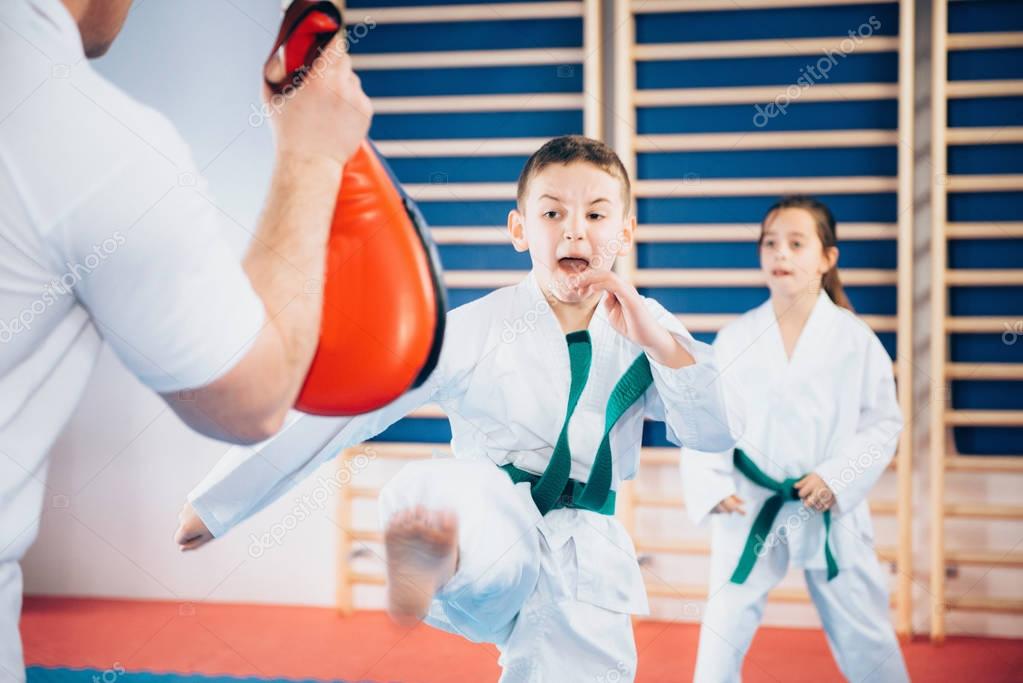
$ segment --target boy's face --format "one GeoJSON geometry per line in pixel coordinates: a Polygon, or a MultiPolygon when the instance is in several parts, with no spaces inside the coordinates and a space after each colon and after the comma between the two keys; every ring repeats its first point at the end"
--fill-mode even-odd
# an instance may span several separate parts
{"type": "Polygon", "coordinates": [[[631,248],[636,221],[628,212],[624,201],[621,181],[598,167],[586,162],[573,162],[568,164],[550,164],[533,176],[528,185],[526,196],[520,208],[509,212],[508,229],[517,251],[529,251],[535,275],[542,290],[550,293],[564,303],[579,303],[584,300],[574,285],[575,276],[589,269],[610,271],[617,256],[624,254],[631,248]]]}

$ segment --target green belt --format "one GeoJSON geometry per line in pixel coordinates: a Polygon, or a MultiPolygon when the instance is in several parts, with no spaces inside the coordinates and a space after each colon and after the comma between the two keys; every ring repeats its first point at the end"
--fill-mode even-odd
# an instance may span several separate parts
{"type": "MultiPolygon", "coordinates": [[[[580,499],[580,495],[586,484],[570,478],[562,493],[555,501],[551,509],[572,508],[587,509],[604,515],[613,516],[615,512],[616,491],[609,491],[602,507],[596,508],[589,507],[584,501],[580,499]]],[[[514,483],[529,482],[532,488],[540,480],[540,476],[518,468],[510,464],[506,464],[500,468],[508,473],[514,483]]]]}
{"type": "MultiPolygon", "coordinates": [[[[753,523],[738,564],[730,579],[732,583],[741,584],[746,581],[758,558],[757,548],[765,545],[772,526],[784,502],[800,500],[795,484],[801,478],[792,478],[779,481],[767,475],[740,449],[734,449],[733,462],[737,470],[754,483],[776,493],[766,500],[753,523]]],[[[826,510],[823,514],[825,529],[825,557],[827,565],[827,577],[829,581],[838,575],[839,570],[831,549],[830,540],[831,510],[826,510]]]]}
{"type": "Polygon", "coordinates": [[[569,423],[587,381],[592,358],[592,346],[588,331],[584,330],[566,334],[570,364],[571,378],[566,416],[550,461],[543,474],[539,476],[517,470],[529,478],[516,480],[516,476],[505,467],[515,481],[530,481],[533,500],[542,515],[559,507],[575,507],[612,515],[614,508],[614,492],[610,490],[613,468],[613,460],[610,445],[610,431],[627,409],[640,398],[653,381],[651,370],[645,354],[638,356],[617,383],[609,399],[605,417],[605,430],[587,481],[583,483],[570,479],[571,455],[568,439],[569,423]],[[603,512],[610,507],[611,512],[603,512]]]}

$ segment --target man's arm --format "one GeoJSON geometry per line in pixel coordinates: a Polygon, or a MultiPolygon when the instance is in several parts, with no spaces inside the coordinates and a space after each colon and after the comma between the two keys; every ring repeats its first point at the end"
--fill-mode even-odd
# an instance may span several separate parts
{"type": "Polygon", "coordinates": [[[245,354],[230,370],[210,383],[192,391],[163,393],[165,400],[190,427],[209,436],[237,443],[248,443],[264,440],[278,431],[297,396],[317,346],[321,314],[326,245],[344,162],[355,152],[368,130],[372,109],[346,54],[328,47],[325,67],[311,71],[306,83],[270,117],[274,129],[277,152],[269,194],[257,230],[244,261],[244,270],[266,310],[266,322],[245,354]]]}

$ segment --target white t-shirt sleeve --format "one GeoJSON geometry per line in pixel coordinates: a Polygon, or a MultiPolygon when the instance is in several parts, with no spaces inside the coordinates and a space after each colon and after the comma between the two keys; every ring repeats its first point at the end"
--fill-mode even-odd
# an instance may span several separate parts
{"type": "Polygon", "coordinates": [[[91,191],[47,235],[55,266],[90,313],[99,330],[126,366],[154,391],[165,393],[206,385],[225,373],[245,355],[265,322],[265,309],[221,231],[222,214],[205,192],[205,183],[192,161],[186,145],[168,123],[161,122],[160,148],[170,154],[142,153],[126,155],[99,174],[91,191]]]}

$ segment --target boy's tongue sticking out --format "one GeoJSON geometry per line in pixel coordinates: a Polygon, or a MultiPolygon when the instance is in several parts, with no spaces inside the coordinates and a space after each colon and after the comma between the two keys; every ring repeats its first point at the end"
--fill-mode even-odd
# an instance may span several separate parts
{"type": "Polygon", "coordinates": [[[589,266],[589,260],[583,257],[562,257],[558,262],[560,268],[570,274],[580,274],[586,270],[589,266]]]}

